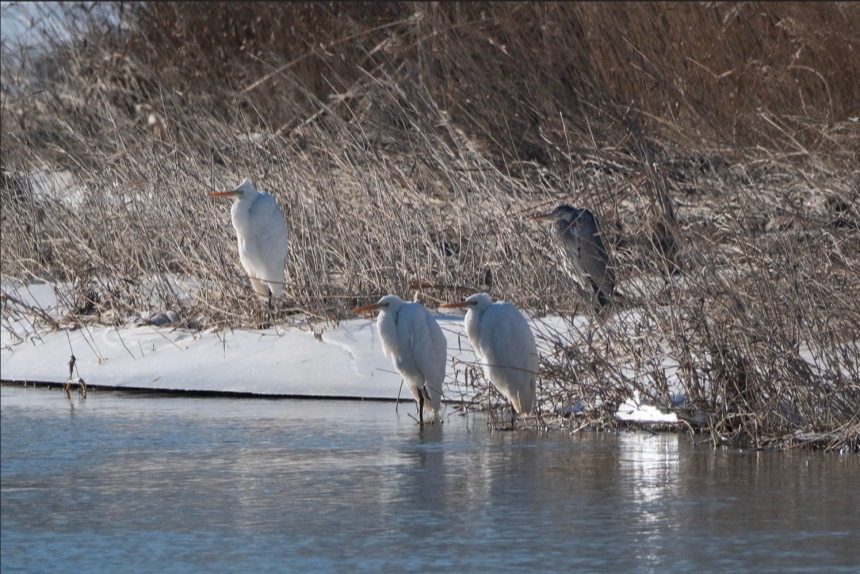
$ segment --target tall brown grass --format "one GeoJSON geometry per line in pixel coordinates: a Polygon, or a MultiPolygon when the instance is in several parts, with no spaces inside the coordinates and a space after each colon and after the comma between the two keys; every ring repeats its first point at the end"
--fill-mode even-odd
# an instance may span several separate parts
{"type": "Polygon", "coordinates": [[[153,4],[64,5],[73,37],[38,54],[4,43],[2,119],[2,262],[4,278],[44,278],[73,285],[71,322],[86,316],[120,324],[144,310],[172,309],[195,326],[255,324],[261,313],[236,257],[228,209],[205,195],[248,177],[279,200],[291,231],[291,252],[281,318],[300,314],[336,321],[350,316],[349,308],[391,291],[411,298],[410,286],[425,285],[416,296],[430,306],[468,290],[485,290],[533,312],[590,317],[540,337],[555,351],[542,358],[541,395],[561,413],[578,403],[596,407],[568,424],[601,423],[633,390],[672,409],[669,380],[676,376],[687,400],[681,414],[715,441],[767,446],[813,443],[835,448],[860,446],[860,270],[860,35],[860,8],[854,4],[444,4],[153,4]],[[620,284],[619,313],[593,314],[562,270],[547,232],[527,217],[561,202],[588,207],[599,216],[620,284]],[[71,172],[76,196],[41,188],[36,171],[71,172]],[[193,301],[180,299],[173,277],[192,276],[200,283],[193,301]]]}

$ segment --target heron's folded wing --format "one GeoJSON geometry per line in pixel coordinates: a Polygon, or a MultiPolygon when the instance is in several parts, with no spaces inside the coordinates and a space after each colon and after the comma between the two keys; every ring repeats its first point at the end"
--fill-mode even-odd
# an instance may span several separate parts
{"type": "Polygon", "coordinates": [[[614,271],[608,265],[608,255],[598,229],[596,220],[590,211],[584,210],[579,219],[580,251],[580,264],[584,272],[591,277],[595,290],[599,290],[604,295],[611,295],[615,285],[614,271]]]}

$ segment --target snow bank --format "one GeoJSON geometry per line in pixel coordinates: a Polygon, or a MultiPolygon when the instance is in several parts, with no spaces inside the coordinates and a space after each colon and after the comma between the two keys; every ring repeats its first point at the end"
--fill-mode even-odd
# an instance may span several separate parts
{"type": "MultiPolygon", "coordinates": [[[[90,385],[165,391],[199,391],[245,393],[275,396],[383,399],[411,399],[390,359],[385,357],[374,320],[362,319],[343,321],[336,325],[315,325],[317,332],[326,327],[319,338],[306,326],[280,326],[263,330],[194,331],[170,325],[170,312],[150,317],[140,325],[115,328],[99,325],[52,330],[34,329],[30,318],[16,314],[0,328],[0,366],[3,380],[62,383],[69,379],[68,362],[73,354],[76,358],[76,373],[90,385]]],[[[463,365],[476,361],[463,327],[462,314],[435,315],[448,341],[447,383],[452,383],[463,365]]],[[[541,355],[549,354],[556,345],[576,343],[571,338],[587,329],[588,319],[576,316],[571,325],[560,317],[549,316],[530,320],[541,355]]],[[[3,292],[27,304],[39,306],[50,317],[61,318],[68,310],[50,285],[37,283],[22,285],[3,282],[3,292]]],[[[618,418],[643,422],[677,422],[668,414],[632,399],[619,408],[618,418]]],[[[470,399],[468,388],[458,387],[465,396],[446,396],[448,400],[470,399]]]]}
{"type": "MultiPolygon", "coordinates": [[[[232,392],[270,395],[388,399],[397,398],[401,380],[390,359],[385,357],[374,321],[366,319],[343,321],[336,327],[328,325],[319,340],[306,328],[280,326],[260,331],[197,331],[146,324],[116,328],[97,325],[74,329],[64,328],[52,331],[35,331],[25,317],[14,322],[4,322],[0,335],[0,362],[3,380],[61,383],[68,379],[68,361],[75,355],[77,374],[89,385],[166,390],[232,392]]],[[[3,291],[28,304],[36,304],[50,316],[59,318],[65,311],[48,284],[14,286],[5,282],[3,291]]],[[[465,335],[461,315],[437,316],[453,355],[460,361],[475,361],[465,335]]],[[[449,378],[454,379],[453,367],[449,364],[449,378]]],[[[403,390],[400,395],[410,399],[408,391],[403,390]]]]}

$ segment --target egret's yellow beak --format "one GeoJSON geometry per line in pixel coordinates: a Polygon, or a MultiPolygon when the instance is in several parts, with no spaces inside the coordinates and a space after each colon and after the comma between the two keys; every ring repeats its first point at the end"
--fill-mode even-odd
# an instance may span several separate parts
{"type": "Polygon", "coordinates": [[[439,306],[439,308],[460,308],[465,307],[470,305],[470,302],[464,301],[460,301],[462,302],[457,302],[447,303],[439,306]]]}
{"type": "Polygon", "coordinates": [[[233,190],[229,191],[223,191],[211,193],[208,195],[211,197],[229,197],[231,198],[241,196],[243,192],[238,190],[233,190]]]}
{"type": "Polygon", "coordinates": [[[378,309],[383,306],[377,303],[375,304],[367,305],[354,308],[352,311],[357,314],[378,309]]]}

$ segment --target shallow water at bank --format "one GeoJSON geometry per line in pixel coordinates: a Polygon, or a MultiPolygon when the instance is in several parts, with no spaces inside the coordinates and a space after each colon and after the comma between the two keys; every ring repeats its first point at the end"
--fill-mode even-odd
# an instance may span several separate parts
{"type": "Polygon", "coordinates": [[[69,400],[59,391],[2,387],[2,572],[151,572],[161,568],[172,572],[379,571],[658,571],[857,572],[860,567],[860,496],[857,488],[858,456],[807,452],[742,452],[691,446],[688,438],[671,434],[490,432],[482,415],[449,414],[444,425],[420,429],[408,415],[413,405],[373,402],[188,398],[103,392],[69,400]]]}

